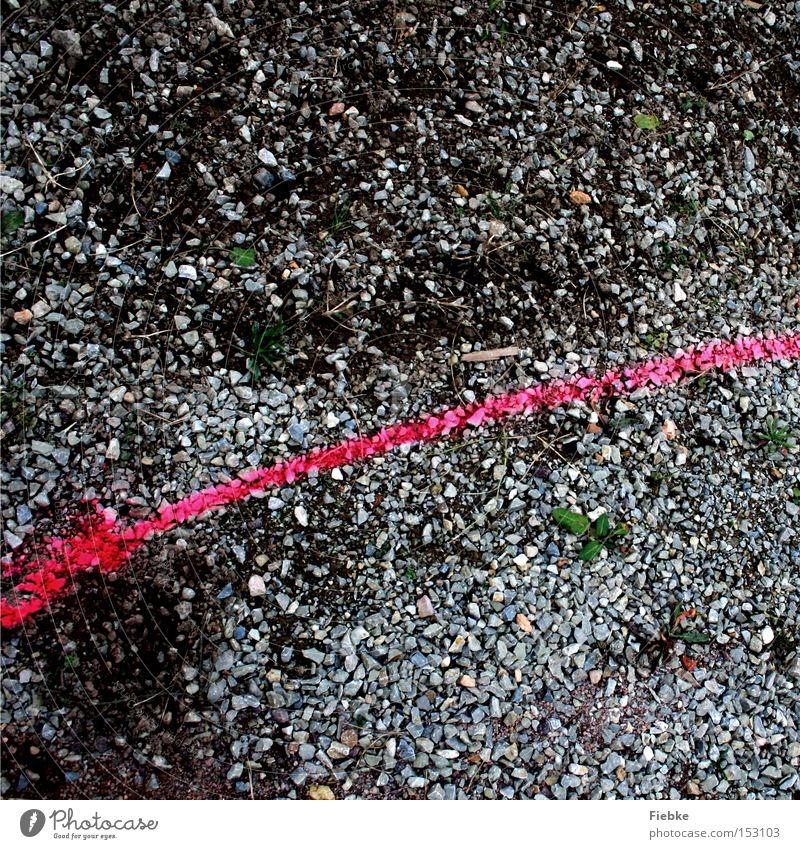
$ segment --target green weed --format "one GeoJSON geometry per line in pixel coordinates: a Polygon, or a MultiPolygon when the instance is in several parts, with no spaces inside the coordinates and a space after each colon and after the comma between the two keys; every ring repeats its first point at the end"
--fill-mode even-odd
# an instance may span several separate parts
{"type": "Polygon", "coordinates": [[[352,226],[350,211],[350,205],[346,196],[335,203],[330,230],[334,234],[338,234],[343,232],[352,226]]]}
{"type": "Polygon", "coordinates": [[[700,96],[686,96],[681,100],[680,109],[685,112],[696,111],[702,112],[706,107],[708,103],[706,99],[700,96]]]}
{"type": "Polygon", "coordinates": [[[36,420],[36,409],[26,402],[25,392],[19,386],[11,384],[0,389],[0,408],[6,413],[13,424],[24,432],[31,428],[36,420]]]}
{"type": "Polygon", "coordinates": [[[644,336],[642,343],[646,349],[654,351],[660,351],[665,347],[669,339],[669,331],[662,331],[654,334],[649,333],[644,336]]]}
{"type": "Polygon", "coordinates": [[[251,330],[250,347],[238,349],[248,355],[247,362],[247,369],[254,381],[260,380],[263,368],[270,368],[279,360],[284,350],[283,338],[285,331],[285,326],[282,321],[274,325],[264,326],[258,323],[254,324],[251,330]]]}
{"type": "Polygon", "coordinates": [[[662,265],[665,270],[669,270],[675,267],[680,267],[685,266],[691,261],[691,256],[688,250],[684,247],[667,243],[662,247],[662,265]]]}
{"type": "Polygon", "coordinates": [[[696,199],[686,197],[680,194],[673,194],[670,198],[669,207],[671,214],[685,218],[692,219],[696,217],[700,210],[700,203],[696,199]]]}
{"type": "Polygon", "coordinates": [[[646,114],[638,113],[633,116],[633,120],[638,128],[651,131],[657,129],[660,125],[660,121],[657,115],[651,114],[646,114]]]}
{"type": "Polygon", "coordinates": [[[252,267],[255,263],[255,253],[253,248],[235,247],[230,252],[230,256],[233,263],[238,266],[244,268],[252,267]]]}
{"type": "Polygon", "coordinates": [[[668,639],[673,640],[680,640],[687,643],[694,644],[705,644],[711,642],[711,637],[708,635],[696,630],[682,630],[683,623],[688,619],[694,619],[697,614],[696,608],[682,609],[681,603],[676,603],[670,618],[667,634],[668,639]]]}
{"type": "Polygon", "coordinates": [[[794,436],[788,428],[780,426],[773,417],[769,417],[764,430],[758,434],[762,446],[769,446],[776,450],[785,449],[789,449],[793,446],[794,436]]]}
{"type": "Polygon", "coordinates": [[[562,508],[555,508],[552,514],[554,520],[558,524],[577,536],[588,537],[579,554],[580,559],[587,562],[598,556],[604,547],[610,548],[615,539],[625,536],[629,531],[627,525],[621,523],[612,527],[607,514],[601,514],[593,524],[588,517],[582,514],[562,508]]]}
{"type": "Polygon", "coordinates": [[[3,236],[11,236],[24,224],[25,218],[23,211],[16,210],[3,215],[0,221],[0,231],[3,236]]]}

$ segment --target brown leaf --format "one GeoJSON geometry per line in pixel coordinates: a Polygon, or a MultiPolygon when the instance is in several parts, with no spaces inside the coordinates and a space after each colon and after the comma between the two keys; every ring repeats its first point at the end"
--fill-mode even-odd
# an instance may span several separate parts
{"type": "Polygon", "coordinates": [[[690,618],[694,618],[697,614],[696,608],[691,608],[691,609],[683,611],[677,616],[672,626],[673,630],[679,626],[684,620],[690,618]]]}
{"type": "Polygon", "coordinates": [[[574,190],[569,193],[569,197],[572,202],[577,205],[585,205],[591,203],[592,199],[590,195],[580,190],[574,190]]]}
{"type": "Polygon", "coordinates": [[[586,430],[588,433],[597,434],[602,432],[602,428],[598,425],[594,423],[590,423],[587,427],[586,430]]]}
{"type": "Polygon", "coordinates": [[[460,184],[456,184],[455,189],[456,193],[463,198],[469,197],[469,192],[466,187],[460,184]]]}

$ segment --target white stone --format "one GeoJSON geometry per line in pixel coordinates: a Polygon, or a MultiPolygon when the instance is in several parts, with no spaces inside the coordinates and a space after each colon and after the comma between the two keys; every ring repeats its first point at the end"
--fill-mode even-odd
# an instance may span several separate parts
{"type": "Polygon", "coordinates": [[[249,578],[248,585],[249,592],[252,597],[266,596],[266,585],[264,579],[261,575],[255,574],[249,578]]]}
{"type": "Polygon", "coordinates": [[[428,595],[422,595],[417,601],[417,610],[419,616],[425,618],[434,616],[434,609],[431,600],[428,595]]]}
{"type": "Polygon", "coordinates": [[[261,162],[262,162],[269,167],[275,168],[278,166],[278,162],[272,152],[267,149],[263,148],[259,150],[257,155],[261,162]]]}
{"type": "Polygon", "coordinates": [[[18,190],[23,188],[23,183],[19,180],[8,175],[0,173],[0,191],[10,194],[18,190]]]}

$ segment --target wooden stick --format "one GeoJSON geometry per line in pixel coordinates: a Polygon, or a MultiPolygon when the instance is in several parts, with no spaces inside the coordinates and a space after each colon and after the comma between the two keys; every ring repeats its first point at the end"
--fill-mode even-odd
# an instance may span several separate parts
{"type": "Polygon", "coordinates": [[[521,350],[516,346],[510,346],[508,347],[480,351],[464,354],[460,357],[462,362],[479,362],[495,360],[500,358],[517,356],[521,350]]]}

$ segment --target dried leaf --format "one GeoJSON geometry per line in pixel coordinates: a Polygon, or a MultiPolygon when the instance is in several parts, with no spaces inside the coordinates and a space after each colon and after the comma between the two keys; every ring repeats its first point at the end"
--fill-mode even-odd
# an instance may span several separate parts
{"type": "Polygon", "coordinates": [[[469,197],[469,192],[466,187],[460,184],[456,184],[455,189],[456,193],[463,198],[469,197]]]}
{"type": "Polygon", "coordinates": [[[507,347],[463,354],[461,358],[461,362],[478,362],[489,361],[507,357],[515,356],[519,354],[520,350],[517,346],[511,346],[507,347]]]}
{"type": "Polygon", "coordinates": [[[592,202],[591,196],[584,192],[579,190],[574,190],[569,193],[569,196],[571,202],[577,205],[585,205],[592,202]]]}
{"type": "Polygon", "coordinates": [[[677,437],[678,431],[677,427],[674,421],[668,419],[664,421],[662,428],[662,432],[667,440],[671,441],[677,437]]]}
{"type": "Polygon", "coordinates": [[[673,623],[673,629],[677,627],[681,622],[688,618],[693,618],[696,616],[697,612],[695,608],[691,608],[691,609],[681,612],[675,619],[673,623]]]}
{"type": "Polygon", "coordinates": [[[697,666],[697,661],[690,657],[686,655],[681,655],[681,662],[683,666],[686,670],[690,672],[694,670],[697,666]]]}

